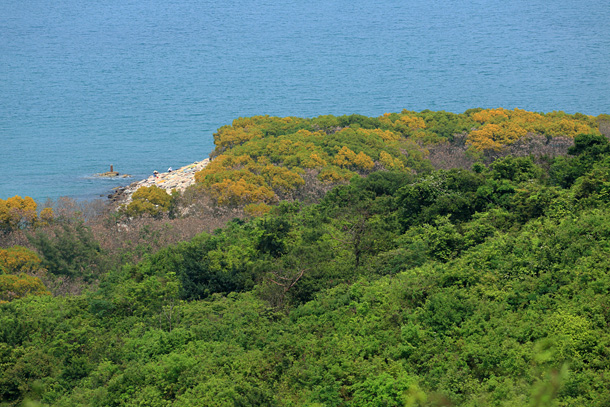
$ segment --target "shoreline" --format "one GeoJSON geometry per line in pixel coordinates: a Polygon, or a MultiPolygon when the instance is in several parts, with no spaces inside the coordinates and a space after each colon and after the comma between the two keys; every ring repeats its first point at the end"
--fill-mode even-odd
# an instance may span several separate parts
{"type": "Polygon", "coordinates": [[[154,185],[165,190],[168,194],[174,189],[183,192],[189,186],[195,183],[194,174],[207,166],[211,161],[207,158],[182,167],[175,170],[154,174],[145,179],[134,182],[127,186],[115,188],[115,192],[107,196],[113,203],[124,204],[128,204],[131,200],[132,195],[141,187],[149,187],[154,185]]]}

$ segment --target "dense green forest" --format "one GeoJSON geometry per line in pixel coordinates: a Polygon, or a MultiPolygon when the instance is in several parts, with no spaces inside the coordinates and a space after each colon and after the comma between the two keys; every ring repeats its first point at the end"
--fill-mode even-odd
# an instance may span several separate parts
{"type": "Polygon", "coordinates": [[[155,186],[143,191],[129,204],[119,208],[62,200],[41,205],[28,198],[0,199],[0,406],[610,406],[610,168],[609,117],[474,108],[462,114],[424,111],[387,114],[375,119],[357,115],[308,119],[261,117],[241,118],[217,131],[212,163],[197,175],[197,184],[182,194],[167,194],[155,186]]]}

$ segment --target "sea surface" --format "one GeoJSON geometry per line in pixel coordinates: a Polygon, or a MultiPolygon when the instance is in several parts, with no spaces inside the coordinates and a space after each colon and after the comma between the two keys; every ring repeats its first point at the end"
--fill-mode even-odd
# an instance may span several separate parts
{"type": "Polygon", "coordinates": [[[1,0],[0,5],[0,198],[30,196],[40,200],[65,196],[87,200],[107,193],[113,187],[146,177],[155,170],[163,171],[206,158],[213,148],[213,132],[239,116],[264,115],[312,117],[323,114],[361,114],[372,116],[403,110],[444,110],[459,113],[474,107],[515,107],[542,112],[558,110],[596,115],[610,112],[610,2],[585,0],[442,1],[282,0],[215,1],[201,0],[1,0]],[[134,175],[132,179],[108,180],[94,178],[93,174],[109,170],[110,164],[117,171],[134,175]]]}

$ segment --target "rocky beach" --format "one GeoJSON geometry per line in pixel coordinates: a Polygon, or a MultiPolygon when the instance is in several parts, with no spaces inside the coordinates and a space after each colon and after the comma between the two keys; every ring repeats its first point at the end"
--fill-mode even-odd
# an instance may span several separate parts
{"type": "Polygon", "coordinates": [[[165,190],[169,193],[175,189],[181,192],[191,185],[195,182],[194,176],[196,172],[201,170],[207,166],[209,159],[205,159],[171,171],[154,173],[146,179],[132,183],[129,186],[116,188],[116,192],[107,196],[113,201],[119,203],[130,203],[132,194],[142,187],[149,187],[154,185],[165,190]]]}

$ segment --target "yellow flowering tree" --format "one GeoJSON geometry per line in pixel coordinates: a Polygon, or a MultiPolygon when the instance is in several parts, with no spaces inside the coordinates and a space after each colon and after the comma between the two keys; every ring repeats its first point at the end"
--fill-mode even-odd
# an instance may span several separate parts
{"type": "Polygon", "coordinates": [[[22,298],[29,295],[50,295],[50,292],[46,288],[39,278],[28,275],[24,273],[17,275],[0,275],[0,304],[9,302],[16,299],[22,298]]]}
{"type": "Polygon", "coordinates": [[[0,199],[0,231],[8,232],[17,229],[19,229],[34,225],[38,219],[36,202],[30,197],[21,198],[19,195],[5,200],[0,199]]]}
{"type": "Polygon", "coordinates": [[[471,113],[471,119],[480,126],[470,132],[466,142],[478,151],[489,150],[498,150],[523,138],[530,134],[537,134],[552,137],[564,136],[573,138],[579,134],[599,134],[597,120],[593,117],[580,114],[570,115],[560,112],[554,112],[543,114],[527,111],[520,109],[509,110],[501,108],[485,109],[471,113]]]}
{"type": "Polygon", "coordinates": [[[23,272],[30,272],[39,270],[41,267],[41,259],[36,253],[22,246],[14,246],[6,249],[0,249],[0,271],[4,271],[4,273],[11,274],[23,272]]]}

